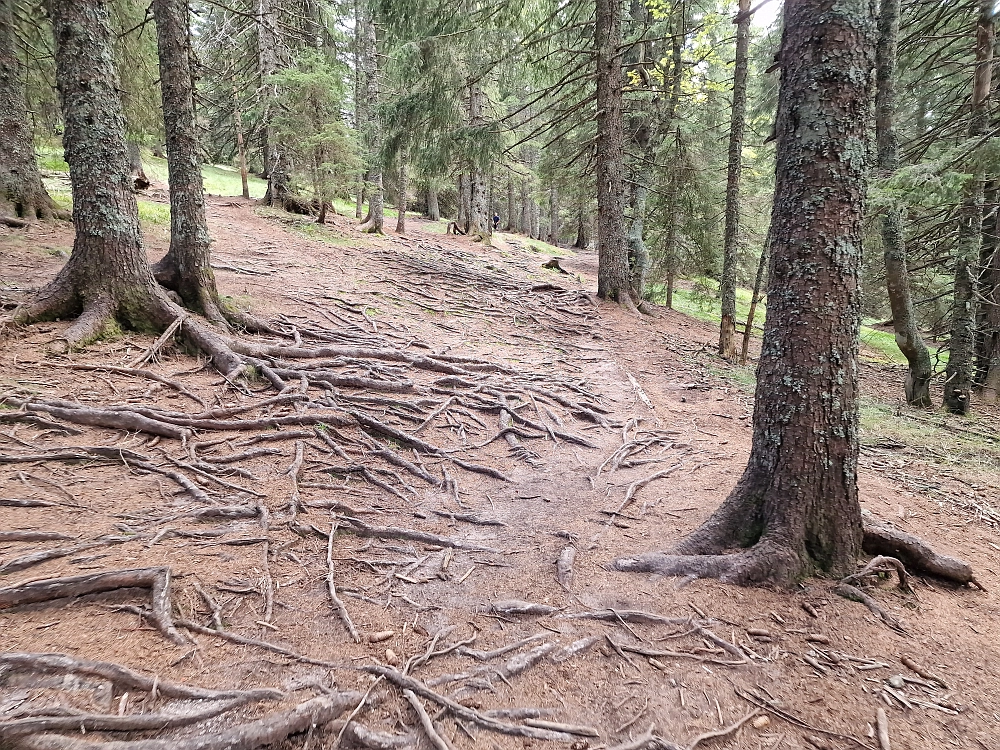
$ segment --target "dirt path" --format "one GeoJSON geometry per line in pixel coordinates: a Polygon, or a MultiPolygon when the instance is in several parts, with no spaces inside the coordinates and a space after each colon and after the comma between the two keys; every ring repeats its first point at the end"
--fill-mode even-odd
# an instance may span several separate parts
{"type": "MultiPolygon", "coordinates": [[[[306,333],[323,328],[330,343],[394,347],[411,355],[462,358],[463,376],[343,359],[324,366],[387,385],[412,379],[416,391],[370,393],[307,382],[311,401],[343,399],[468,461],[504,474],[510,482],[464,469],[444,456],[417,456],[396,439],[381,444],[426,467],[440,487],[378,458],[375,446],[343,428],[283,439],[279,429],[196,435],[198,457],[213,460],[260,448],[272,451],[232,462],[226,486],[182,467],[217,505],[265,506],[265,517],[195,522],[190,497],[166,476],[104,461],[45,461],[0,465],[0,499],[29,499],[47,505],[0,508],[0,530],[30,529],[64,533],[71,541],[0,542],[0,587],[34,579],[136,567],[171,566],[175,617],[212,624],[196,583],[218,601],[227,630],[280,645],[328,667],[195,633],[190,644],[176,647],[141,618],[108,605],[143,603],[136,591],[0,611],[3,651],[59,652],[124,664],[161,679],[215,688],[278,687],[301,699],[311,681],[345,690],[368,690],[373,679],[356,667],[424,654],[432,635],[450,627],[438,646],[475,638],[467,648],[486,652],[537,634],[517,652],[484,663],[459,650],[435,657],[413,675],[477,710],[537,707],[545,720],[595,727],[601,736],[575,738],[577,748],[620,744],[650,728],[680,744],[742,718],[753,706],[745,696],[765,698],[815,728],[805,729],[772,716],[769,726],[747,726],[712,746],[734,748],[809,747],[808,734],[835,748],[878,745],[868,734],[878,706],[887,710],[894,748],[999,748],[996,556],[1000,545],[988,507],[996,502],[997,478],[990,468],[949,467],[896,441],[866,435],[860,480],[865,508],[973,564],[990,594],[920,580],[913,598],[882,585],[874,596],[908,626],[905,636],[885,628],[863,606],[832,595],[830,581],[810,580],[792,594],[609,572],[605,565],[618,556],[664,547],[705,519],[736,482],[749,450],[752,393],[745,374],[711,356],[712,327],[675,313],[640,319],[589,299],[596,259],[585,255],[562,260],[570,276],[540,268],[545,259],[512,236],[497,250],[437,233],[426,221],[408,219],[408,236],[361,237],[342,216],[322,230],[293,217],[264,214],[240,199],[211,199],[209,215],[220,289],[237,304],[306,333]],[[668,618],[694,618],[745,653],[744,665],[688,624],[601,622],[570,615],[611,609],[656,612],[668,618]],[[368,524],[418,530],[481,549],[451,549],[419,541],[366,539],[344,531],[354,511],[368,524]],[[476,398],[502,387],[519,416],[546,427],[540,432],[518,422],[520,449],[498,438],[500,414],[475,409],[476,398]],[[352,643],[328,598],[326,538],[334,522],[340,527],[333,544],[334,573],[346,607],[362,635],[393,631],[379,643],[352,643]],[[906,653],[943,677],[948,691],[906,683],[909,708],[882,690],[891,676],[918,677],[899,662],[906,653]],[[1,567],[31,552],[72,547],[100,537],[104,543],[25,567],[1,567]],[[304,446],[299,486],[304,511],[288,524],[296,444],[304,446]],[[555,608],[542,616],[490,611],[493,602],[521,600],[555,608]],[[556,562],[570,546],[575,552],[572,584],[559,585],[556,562]],[[651,441],[617,468],[608,461],[625,442],[651,441]],[[633,482],[670,470],[643,487],[620,515],[613,516],[633,482]],[[333,443],[367,471],[347,470],[333,443]],[[586,647],[573,656],[561,651],[574,642],[586,647]],[[605,637],[633,651],[614,652],[605,637]],[[269,590],[274,612],[265,618],[269,590]]],[[[153,339],[129,333],[68,358],[45,357],[44,344],[66,324],[52,323],[4,340],[0,354],[1,390],[92,405],[129,404],[194,414],[202,408],[166,385],[123,375],[66,369],[67,364],[125,365],[153,339]]],[[[150,455],[161,468],[192,461],[178,441],[92,427],[70,436],[36,424],[5,423],[0,410],[0,453],[13,456],[56,446],[103,446],[150,455]]],[[[72,239],[65,229],[0,234],[1,302],[11,303],[56,272],[72,239]]],[[[251,406],[274,394],[262,380],[243,393],[171,345],[150,370],[179,382],[212,407],[251,406]]],[[[0,716],[57,699],[84,709],[98,700],[92,684],[61,691],[45,681],[6,681],[0,670],[0,716]]],[[[358,715],[363,724],[382,733],[421,736],[419,724],[396,690],[378,686],[383,701],[358,715]]],[[[540,746],[546,742],[494,733],[444,716],[436,723],[455,748],[540,746]]],[[[869,366],[863,380],[876,399],[887,373],[869,366]]],[[[294,415],[306,407],[290,403],[260,413],[294,415]]],[[[150,256],[163,252],[163,232],[152,236],[150,256]]],[[[249,718],[266,709],[240,709],[249,718]]]]}

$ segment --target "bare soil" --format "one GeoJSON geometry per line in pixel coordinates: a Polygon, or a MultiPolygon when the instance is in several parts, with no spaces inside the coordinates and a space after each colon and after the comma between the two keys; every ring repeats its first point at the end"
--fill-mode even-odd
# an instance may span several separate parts
{"type": "MultiPolygon", "coordinates": [[[[759,699],[774,701],[762,720],[699,746],[724,748],[876,748],[876,709],[886,710],[893,749],[1000,748],[1000,625],[995,463],[958,450],[942,455],[875,430],[865,433],[859,481],[866,510],[972,564],[989,593],[919,578],[912,596],[884,581],[869,592],[907,627],[905,635],[890,630],[863,606],[832,594],[833,581],[808,579],[795,591],[745,590],[716,583],[613,573],[605,566],[617,557],[666,547],[704,520],[733,487],[749,454],[753,397],[746,369],[728,366],[713,354],[714,328],[674,312],[638,317],[584,296],[595,287],[596,257],[586,254],[560,260],[569,276],[541,268],[546,260],[514,235],[503,235],[493,248],[437,233],[427,222],[408,218],[406,236],[357,234],[353,219],[334,216],[324,229],[237,199],[211,198],[208,212],[220,291],[259,317],[336,332],[415,354],[463,356],[504,366],[515,374],[478,374],[506,385],[522,416],[589,441],[593,448],[551,436],[520,440],[531,456],[498,439],[499,417],[453,403],[419,432],[422,439],[507,475],[507,482],[387,442],[451,486],[434,487],[376,457],[354,434],[327,433],[394,493],[355,473],[326,472],[345,463],[317,436],[302,437],[301,512],[289,525],[296,441],[271,430],[203,432],[192,439],[202,460],[265,447],[274,452],[228,464],[230,488],[169,461],[191,462],[180,441],[76,425],[80,435],[0,419],[0,498],[44,501],[36,507],[0,507],[0,529],[60,532],[67,541],[0,542],[0,566],[31,552],[65,548],[110,535],[120,539],[0,575],[0,589],[31,580],[138,567],[170,566],[174,617],[213,625],[198,584],[218,602],[226,630],[282,646],[325,667],[187,630],[188,645],[172,644],[144,618],[117,605],[149,606],[147,589],[0,610],[0,648],[5,652],[55,652],[124,665],[161,680],[219,689],[274,687],[287,692],[282,707],[306,700],[321,686],[365,692],[374,684],[364,665],[403,662],[426,651],[433,635],[450,626],[437,648],[475,637],[469,648],[488,652],[536,634],[540,639],[486,663],[454,650],[412,670],[418,680],[494,667],[433,688],[475,709],[540,708],[547,721],[594,727],[599,737],[576,737],[574,748],[616,746],[650,729],[681,746],[744,717],[759,699]],[[108,461],[2,461],[57,446],[107,446],[143,453],[187,476],[221,505],[262,503],[270,519],[195,521],[181,514],[203,507],[168,477],[108,461]],[[477,552],[405,540],[366,539],[348,531],[346,505],[370,524],[424,531],[485,549],[477,552]],[[696,620],[746,654],[743,664],[691,626],[572,618],[608,608],[696,620]],[[334,523],[333,576],[361,636],[393,631],[379,643],[353,643],[328,596],[325,538],[334,523]],[[549,642],[558,649],[590,636],[601,637],[580,653],[560,661],[555,649],[521,672],[507,660],[549,642]],[[587,421],[567,405],[526,389],[525,383],[606,409],[606,426],[587,421]],[[602,466],[622,445],[644,437],[657,439],[631,466],[602,466]],[[900,662],[905,654],[944,680],[948,687],[910,682],[891,689],[889,678],[920,679],[900,662]],[[501,614],[490,607],[508,599],[554,606],[547,615],[501,614]],[[559,585],[555,562],[569,545],[576,550],[572,584],[559,585]],[[632,483],[673,467],[671,474],[643,486],[620,515],[614,516],[632,483]],[[609,647],[617,645],[668,653],[653,658],[609,647]],[[264,621],[267,588],[273,592],[273,616],[264,621]],[[469,524],[462,516],[496,521],[504,525],[469,524]],[[239,443],[262,434],[274,439],[248,446],[239,443]]],[[[98,406],[130,404],[197,414],[203,407],[161,383],[111,372],[67,369],[66,364],[126,366],[157,337],[128,332],[68,356],[49,355],[45,346],[68,324],[59,322],[8,332],[0,345],[0,398],[18,394],[98,406]]],[[[134,715],[162,710],[162,698],[99,691],[94,681],[7,675],[0,669],[0,722],[44,705],[134,715]]],[[[0,303],[11,305],[55,274],[72,244],[71,227],[0,230],[0,303]]],[[[416,391],[379,393],[367,410],[410,433],[447,398],[440,374],[347,363],[330,366],[371,378],[413,378],[416,391]],[[399,402],[423,400],[418,420],[407,420],[399,402]]],[[[234,385],[170,342],[148,370],[177,381],[212,407],[251,405],[275,394],[266,381],[234,385]]],[[[899,367],[866,363],[862,376],[866,401],[892,414],[887,420],[982,439],[998,435],[996,413],[984,409],[971,425],[896,406],[899,367]]],[[[382,682],[372,692],[382,699],[356,716],[365,727],[429,747],[413,711],[397,689],[382,682]]],[[[454,748],[523,748],[553,743],[488,731],[424,701],[438,728],[454,748]]],[[[150,736],[183,737],[276,710],[265,702],[198,725],[150,736]]],[[[334,747],[336,733],[318,730],[281,746],[334,747]]],[[[291,402],[239,417],[300,413],[306,407],[291,402]]],[[[147,237],[151,260],[166,250],[166,235],[158,228],[147,237]]],[[[307,393],[317,402],[325,392],[310,381],[307,393]]]]}

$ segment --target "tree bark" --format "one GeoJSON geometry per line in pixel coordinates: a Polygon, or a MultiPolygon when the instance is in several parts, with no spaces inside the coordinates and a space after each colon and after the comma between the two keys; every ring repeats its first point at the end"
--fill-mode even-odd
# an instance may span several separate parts
{"type": "Polygon", "coordinates": [[[0,0],[0,156],[0,218],[22,219],[26,224],[38,219],[46,220],[60,217],[60,212],[44,188],[38,168],[33,145],[32,129],[29,122],[24,89],[24,68],[17,53],[14,29],[13,0],[0,0]]]}
{"type": "Polygon", "coordinates": [[[577,213],[577,234],[573,247],[579,249],[586,249],[590,243],[590,230],[588,217],[585,211],[583,202],[581,200],[577,213]]]}
{"type": "Polygon", "coordinates": [[[214,366],[228,376],[238,375],[243,362],[217,333],[187,316],[184,310],[169,300],[154,278],[142,244],[136,198],[131,185],[130,160],[114,59],[108,5],[102,0],[48,0],[46,5],[52,24],[55,47],[56,80],[60,95],[64,122],[63,151],[70,168],[75,236],[71,257],[52,282],[12,312],[15,324],[80,315],[60,338],[67,348],[78,348],[123,324],[139,330],[162,330],[181,317],[180,331],[188,341],[212,356],[214,366]]]}
{"type": "Polygon", "coordinates": [[[278,10],[273,7],[272,0],[257,0],[258,67],[264,98],[264,107],[262,135],[264,142],[264,164],[268,185],[261,203],[285,210],[295,203],[291,194],[291,166],[286,152],[271,125],[273,113],[279,106],[279,93],[276,85],[269,79],[279,68],[282,41],[278,23],[278,10]]]}
{"type": "Polygon", "coordinates": [[[242,191],[242,196],[245,200],[250,198],[248,179],[248,174],[246,154],[242,112],[240,107],[237,88],[235,83],[233,83],[233,111],[234,125],[241,181],[242,191]]]}
{"type": "Polygon", "coordinates": [[[756,275],[744,331],[740,356],[740,364],[745,366],[748,358],[749,343],[752,333],[753,325],[756,314],[756,308],[760,301],[763,281],[768,265],[770,241],[770,234],[769,232],[759,258],[756,275]]]}
{"type": "Polygon", "coordinates": [[[998,210],[1000,198],[1000,183],[993,181],[986,192],[989,210],[984,221],[984,225],[980,263],[982,268],[981,295],[983,302],[983,309],[980,316],[980,339],[978,343],[977,370],[982,387],[981,393],[984,401],[990,404],[996,403],[1000,390],[1000,235],[1000,216],[998,210]]]}
{"type": "MultiPolygon", "coordinates": [[[[960,213],[955,263],[954,295],[951,316],[951,330],[944,396],[944,406],[950,413],[962,415],[969,413],[975,365],[976,271],[982,236],[985,178],[985,165],[982,158],[974,155],[970,165],[971,178],[966,188],[960,213]]],[[[988,127],[987,103],[990,95],[994,40],[994,3],[990,0],[981,0],[979,17],[977,21],[975,47],[976,64],[972,87],[971,110],[968,133],[971,140],[983,135],[988,127]]]]}
{"type": "Polygon", "coordinates": [[[554,186],[550,188],[549,197],[549,211],[550,219],[549,224],[548,243],[557,247],[559,246],[561,230],[559,215],[559,198],[557,188],[554,186]]]}
{"type": "MultiPolygon", "coordinates": [[[[488,181],[481,164],[472,163],[468,177],[470,200],[467,235],[489,243],[492,232],[492,227],[488,194],[488,181]]],[[[470,127],[474,128],[481,127],[484,122],[484,92],[478,84],[471,84],[469,88],[469,119],[470,127]]]]}
{"type": "Polygon", "coordinates": [[[440,212],[437,187],[429,181],[427,189],[427,218],[432,221],[439,221],[440,217],[440,212]]]}
{"type": "Polygon", "coordinates": [[[519,215],[518,231],[525,235],[530,235],[530,207],[529,205],[530,197],[527,178],[522,178],[520,191],[521,197],[521,203],[519,215]]]}
{"type": "Polygon", "coordinates": [[[216,324],[225,325],[225,317],[220,307],[218,293],[210,259],[210,237],[207,225],[204,192],[195,115],[191,68],[187,0],[153,0],[152,11],[156,25],[169,180],[171,229],[169,251],[154,269],[154,275],[160,283],[178,293],[187,308],[197,311],[216,324]]]}
{"type": "Polygon", "coordinates": [[[468,177],[465,173],[459,173],[457,180],[457,213],[456,222],[463,232],[467,234],[469,225],[470,201],[470,196],[471,192],[469,188],[468,177]]]}
{"type": "Polygon", "coordinates": [[[738,260],[740,218],[740,189],[747,94],[748,59],[751,16],[749,12],[751,0],[739,0],[735,58],[732,111],[728,155],[723,265],[720,287],[721,303],[721,316],[719,350],[721,356],[730,361],[735,361],[736,279],[738,260]]]}
{"type": "Polygon", "coordinates": [[[624,126],[622,110],[622,93],[624,86],[620,0],[596,0],[595,44],[597,72],[597,108],[596,167],[598,213],[597,222],[598,278],[598,296],[634,308],[629,279],[628,253],[626,245],[624,203],[624,126]]]}
{"type": "MultiPolygon", "coordinates": [[[[904,213],[901,206],[893,205],[887,208],[882,220],[882,235],[888,294],[897,344],[908,363],[908,373],[904,386],[904,392],[908,404],[928,408],[932,406],[929,389],[933,371],[929,352],[923,341],[915,319],[910,287],[905,246],[902,228],[904,213]]],[[[898,139],[895,127],[895,107],[896,63],[899,30],[900,0],[882,0],[879,18],[879,35],[876,54],[876,138],[878,150],[878,169],[887,178],[899,168],[898,139]]]]}
{"type": "Polygon", "coordinates": [[[509,232],[516,231],[516,192],[513,174],[508,175],[507,192],[507,213],[504,231],[509,232]]]}
{"type": "Polygon", "coordinates": [[[47,5],[56,45],[56,80],[63,104],[65,157],[70,167],[76,234],[71,258],[51,283],[13,313],[15,320],[24,322],[81,314],[80,318],[63,335],[71,349],[98,338],[118,318],[142,330],[168,325],[149,304],[150,298],[163,296],[149,268],[141,238],[136,199],[131,182],[131,163],[111,45],[112,33],[104,1],[49,0],[47,5]]]}
{"type": "Polygon", "coordinates": [[[369,206],[367,219],[360,227],[361,231],[380,234],[383,232],[384,217],[384,199],[382,165],[383,132],[381,118],[378,113],[380,73],[378,61],[378,43],[373,9],[369,0],[358,0],[358,21],[360,25],[361,45],[360,55],[361,71],[361,92],[366,101],[365,107],[368,113],[368,121],[365,125],[364,139],[369,175],[369,206]]]}
{"type": "Polygon", "coordinates": [[[734,583],[789,585],[817,570],[839,577],[853,572],[862,547],[862,524],[857,485],[858,429],[857,396],[857,356],[860,315],[859,269],[861,259],[868,156],[866,127],[874,57],[874,16],[869,0],[786,0],[780,59],[782,72],[777,119],[776,193],[772,216],[772,254],[768,292],[769,307],[758,371],[752,449],[747,468],[731,494],[705,524],[682,541],[671,555],[658,554],[618,560],[617,568],[717,577],[734,583]],[[724,554],[737,547],[750,548],[736,554],[724,554]]]}
{"type": "Polygon", "coordinates": [[[406,167],[406,150],[402,149],[398,156],[399,163],[398,176],[398,189],[397,206],[398,216],[395,231],[400,234],[405,232],[406,213],[408,204],[407,197],[408,185],[406,167]]]}

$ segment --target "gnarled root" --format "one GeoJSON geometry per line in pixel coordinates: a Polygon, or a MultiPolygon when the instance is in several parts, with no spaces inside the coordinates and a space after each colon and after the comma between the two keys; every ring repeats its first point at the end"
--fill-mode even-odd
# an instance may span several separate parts
{"type": "Polygon", "coordinates": [[[351,693],[319,696],[302,703],[289,710],[273,714],[258,720],[218,732],[181,738],[99,742],[54,734],[39,733],[10,738],[7,746],[12,750],[247,750],[279,742],[290,736],[330,722],[358,703],[359,695],[351,693]]]}
{"type": "Polygon", "coordinates": [[[175,643],[183,645],[189,642],[175,629],[170,611],[170,592],[171,570],[167,567],[157,567],[114,571],[63,578],[36,580],[6,588],[0,589],[0,610],[8,608],[97,593],[103,593],[128,588],[146,588],[151,590],[152,605],[150,618],[164,636],[175,643]]]}
{"type": "Polygon", "coordinates": [[[764,537],[755,546],[744,551],[730,554],[680,554],[650,553],[636,557],[620,558],[611,563],[614,570],[649,573],[696,578],[714,578],[726,583],[747,586],[755,586],[771,584],[785,585],[797,575],[803,564],[791,547],[764,537]]]}
{"type": "Polygon", "coordinates": [[[866,519],[864,527],[863,549],[870,554],[890,556],[898,559],[911,571],[922,571],[936,577],[963,585],[975,585],[981,590],[986,590],[976,578],[971,566],[962,560],[937,553],[925,542],[916,536],[876,523],[870,519],[866,519]]]}

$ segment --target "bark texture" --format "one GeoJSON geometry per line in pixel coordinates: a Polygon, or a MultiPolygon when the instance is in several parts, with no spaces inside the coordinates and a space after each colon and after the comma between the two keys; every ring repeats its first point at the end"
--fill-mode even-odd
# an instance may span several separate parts
{"type": "Polygon", "coordinates": [[[621,18],[621,9],[619,0],[596,0],[595,44],[597,71],[597,105],[596,170],[598,212],[597,219],[598,297],[634,307],[631,292],[625,226],[624,201],[624,126],[622,106],[622,92],[624,85],[621,18]]]}
{"type": "Polygon", "coordinates": [[[406,166],[406,149],[400,151],[399,155],[397,211],[398,209],[398,216],[395,231],[398,233],[404,233],[406,220],[408,184],[406,166]]]}
{"type": "MultiPolygon", "coordinates": [[[[488,178],[480,164],[472,164],[467,178],[469,183],[469,209],[467,234],[488,243],[492,234],[492,221],[491,223],[488,178]]],[[[469,121],[472,128],[480,127],[485,123],[484,114],[485,93],[478,84],[473,83],[469,88],[469,121]]]]}
{"type": "Polygon", "coordinates": [[[369,201],[368,216],[359,229],[366,232],[382,234],[384,221],[384,198],[381,154],[383,143],[383,133],[381,119],[378,113],[379,84],[378,45],[374,15],[368,0],[357,0],[357,22],[359,26],[360,46],[359,64],[360,68],[360,92],[365,101],[367,121],[363,123],[363,140],[368,162],[367,188],[369,201]]]}
{"type": "Polygon", "coordinates": [[[777,117],[777,168],[775,201],[772,216],[772,256],[768,289],[769,306],[759,367],[752,450],[746,470],[729,497],[704,525],[681,542],[673,552],[619,560],[617,568],[717,577],[734,583],[787,585],[817,570],[840,576],[853,572],[863,542],[856,473],[858,450],[857,363],[860,299],[858,283],[868,160],[866,123],[874,56],[874,14],[869,0],[787,0],[781,50],[782,74],[777,117]],[[735,548],[750,548],[736,554],[725,554],[735,548]]]}
{"type": "Polygon", "coordinates": [[[24,70],[16,48],[13,12],[13,0],[0,0],[0,218],[19,219],[29,223],[37,219],[58,218],[59,211],[43,186],[34,151],[32,131],[26,106],[24,84],[24,70]]]}
{"type": "Polygon", "coordinates": [[[742,153],[744,137],[747,94],[748,59],[751,16],[749,12],[751,0],[739,0],[737,27],[731,123],[729,136],[723,262],[720,290],[721,300],[721,314],[719,354],[727,360],[734,361],[736,356],[735,336],[736,332],[736,292],[740,219],[740,195],[742,168],[742,153]]]}
{"type": "Polygon", "coordinates": [[[436,184],[429,183],[427,189],[426,197],[427,207],[427,218],[434,222],[440,220],[440,212],[438,194],[438,189],[436,184]]]}
{"type": "Polygon", "coordinates": [[[71,257],[53,281],[13,312],[13,322],[22,323],[80,315],[61,337],[68,348],[77,348],[122,324],[141,330],[161,330],[182,317],[180,329],[189,342],[213,355],[213,364],[226,375],[236,375],[243,363],[213,330],[188,317],[184,310],[171,302],[155,281],[142,244],[136,200],[131,184],[130,161],[112,46],[113,33],[110,25],[108,5],[101,0],[49,0],[46,5],[52,23],[55,45],[56,79],[61,98],[64,124],[63,148],[69,167],[74,206],[73,219],[76,233],[71,257]]]}
{"type": "MultiPolygon", "coordinates": [[[[924,343],[916,323],[911,293],[903,231],[903,209],[896,204],[887,208],[882,220],[881,230],[883,243],[888,295],[893,318],[896,343],[908,362],[908,373],[904,386],[905,397],[909,405],[927,408],[932,406],[929,389],[933,371],[929,351],[924,343]]],[[[879,18],[879,35],[876,56],[876,136],[878,151],[878,169],[885,176],[889,176],[899,168],[898,139],[895,127],[895,106],[896,62],[899,30],[900,0],[882,0],[879,18]]]]}
{"type": "MultiPolygon", "coordinates": [[[[950,413],[962,415],[969,413],[975,365],[976,321],[976,275],[982,236],[985,180],[985,164],[983,158],[973,155],[970,166],[971,177],[966,189],[960,213],[955,262],[955,274],[948,362],[944,390],[944,406],[950,413]]],[[[973,139],[985,134],[989,123],[987,104],[990,96],[994,40],[994,3],[990,0],[981,0],[975,40],[976,64],[972,89],[969,137],[973,139]]]]}
{"type": "Polygon", "coordinates": [[[257,0],[256,17],[258,44],[258,66],[264,101],[264,126],[262,130],[265,172],[268,184],[262,204],[283,209],[294,203],[291,191],[290,165],[286,154],[271,125],[273,114],[279,105],[279,94],[276,85],[269,79],[278,70],[283,51],[278,19],[278,10],[274,8],[272,0],[257,0]]]}
{"type": "Polygon", "coordinates": [[[171,233],[168,252],[154,270],[154,275],[161,284],[177,292],[188,309],[195,310],[216,324],[225,324],[225,317],[220,307],[217,288],[210,260],[210,237],[207,224],[199,144],[196,126],[191,68],[187,0],[153,0],[152,9],[156,25],[170,196],[171,233]]]}

